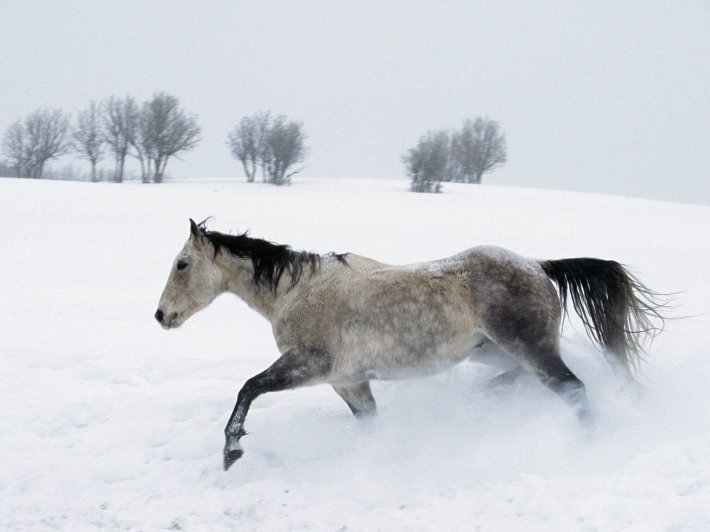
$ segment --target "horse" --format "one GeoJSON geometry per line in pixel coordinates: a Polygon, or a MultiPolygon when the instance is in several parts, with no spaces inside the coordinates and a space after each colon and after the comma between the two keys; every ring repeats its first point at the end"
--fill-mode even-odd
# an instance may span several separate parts
{"type": "Polygon", "coordinates": [[[260,394],[328,382],[358,419],[375,415],[377,406],[370,387],[371,379],[400,379],[436,374],[471,357],[506,359],[512,368],[493,380],[509,380],[523,373],[531,373],[569,404],[581,420],[589,419],[589,411],[584,384],[561,359],[559,337],[570,300],[591,339],[600,346],[610,361],[632,380],[642,355],[644,341],[662,331],[663,321],[657,296],[618,262],[593,258],[569,258],[557,260],[535,260],[499,247],[478,246],[444,259],[398,267],[354,254],[319,254],[301,251],[242,233],[234,235],[210,230],[190,219],[190,237],[175,259],[154,317],[165,330],[176,328],[223,293],[234,293],[270,322],[280,356],[269,368],[247,380],[241,389],[225,430],[223,468],[227,470],[245,453],[239,441],[245,434],[244,423],[251,404],[260,394]]]}

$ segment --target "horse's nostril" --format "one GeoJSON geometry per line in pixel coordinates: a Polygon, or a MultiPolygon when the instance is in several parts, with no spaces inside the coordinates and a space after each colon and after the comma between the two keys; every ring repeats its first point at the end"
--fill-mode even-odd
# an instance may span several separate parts
{"type": "Polygon", "coordinates": [[[158,309],[154,315],[156,320],[161,323],[163,322],[164,314],[162,310],[158,309]]]}

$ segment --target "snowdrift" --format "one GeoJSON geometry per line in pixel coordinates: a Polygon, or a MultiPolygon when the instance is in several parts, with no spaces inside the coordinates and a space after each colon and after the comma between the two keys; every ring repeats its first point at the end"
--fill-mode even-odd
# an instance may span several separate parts
{"type": "Polygon", "coordinates": [[[484,186],[448,186],[442,195],[412,194],[403,181],[303,180],[288,188],[214,180],[146,186],[3,180],[0,184],[1,227],[0,306],[0,528],[13,530],[168,529],[205,530],[710,530],[710,399],[709,315],[710,207],[597,195],[484,186]],[[563,357],[586,384],[598,420],[593,434],[582,430],[564,403],[530,378],[507,393],[490,392],[484,382],[496,373],[484,366],[468,362],[431,379],[372,383],[380,414],[373,422],[358,423],[330,387],[320,386],[263,396],[254,403],[247,424],[244,458],[225,474],[221,468],[222,432],[241,384],[277,357],[268,324],[238,299],[224,295],[178,330],[165,333],[152,318],[173,258],[188,236],[188,219],[210,217],[215,230],[243,231],[300,249],[359,253],[392,263],[409,263],[447,256],[477,244],[496,244],[536,258],[592,256],[624,262],[657,292],[679,292],[672,315],[691,317],[672,321],[651,347],[640,391],[625,391],[577,323],[564,326],[563,357]]]}

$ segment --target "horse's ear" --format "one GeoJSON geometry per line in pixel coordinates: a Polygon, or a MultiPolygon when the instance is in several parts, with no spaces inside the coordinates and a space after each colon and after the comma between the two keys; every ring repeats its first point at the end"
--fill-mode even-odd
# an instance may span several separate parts
{"type": "Polygon", "coordinates": [[[190,229],[192,237],[195,237],[200,236],[200,231],[195,221],[191,218],[189,219],[190,225],[190,229]]]}
{"type": "Polygon", "coordinates": [[[203,243],[203,235],[200,229],[193,219],[190,218],[190,229],[191,235],[190,237],[192,241],[196,246],[201,247],[203,243]]]}

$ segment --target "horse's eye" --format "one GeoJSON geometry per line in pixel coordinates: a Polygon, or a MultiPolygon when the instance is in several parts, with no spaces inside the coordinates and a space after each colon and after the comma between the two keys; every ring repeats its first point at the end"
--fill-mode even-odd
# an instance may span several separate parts
{"type": "Polygon", "coordinates": [[[177,270],[181,271],[186,269],[188,267],[188,263],[182,260],[179,260],[177,264],[177,270]]]}

